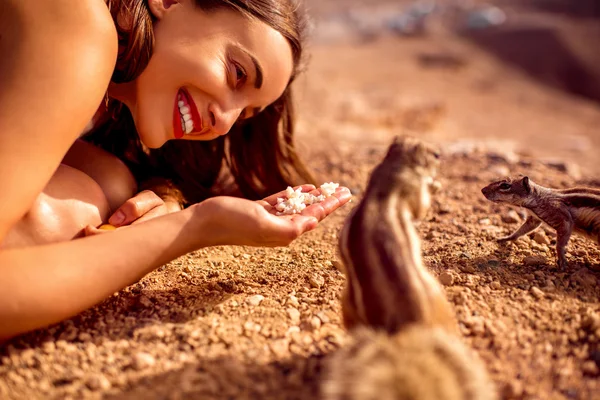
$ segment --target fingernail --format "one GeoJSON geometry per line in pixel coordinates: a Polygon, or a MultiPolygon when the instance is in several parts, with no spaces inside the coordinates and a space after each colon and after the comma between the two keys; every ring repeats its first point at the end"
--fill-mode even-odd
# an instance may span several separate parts
{"type": "Polygon", "coordinates": [[[118,225],[125,221],[125,215],[122,211],[118,210],[109,220],[109,223],[113,225],[118,225]]]}

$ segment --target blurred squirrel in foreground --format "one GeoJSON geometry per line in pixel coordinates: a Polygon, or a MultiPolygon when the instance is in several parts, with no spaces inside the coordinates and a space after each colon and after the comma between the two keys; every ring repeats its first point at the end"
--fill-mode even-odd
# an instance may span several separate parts
{"type": "Polygon", "coordinates": [[[325,381],[322,386],[322,397],[327,400],[374,400],[409,399],[420,400],[497,399],[496,392],[483,364],[473,350],[462,343],[453,311],[439,283],[423,266],[419,240],[412,220],[423,218],[430,206],[431,196],[440,186],[435,179],[440,155],[430,146],[410,137],[399,137],[394,140],[385,158],[372,173],[363,199],[348,218],[340,236],[339,245],[347,280],[342,302],[343,321],[351,336],[351,342],[337,351],[328,362],[325,381]]]}

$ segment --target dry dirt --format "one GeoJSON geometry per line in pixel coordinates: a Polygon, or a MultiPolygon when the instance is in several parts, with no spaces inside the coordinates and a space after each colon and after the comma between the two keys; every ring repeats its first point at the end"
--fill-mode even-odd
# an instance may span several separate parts
{"type": "MultiPolygon", "coordinates": [[[[594,243],[575,237],[570,241],[567,272],[554,267],[554,233],[548,228],[508,245],[498,245],[493,239],[516,229],[522,215],[486,201],[479,189],[496,177],[524,173],[545,186],[564,187],[579,184],[600,185],[596,152],[599,148],[600,104],[545,85],[523,71],[506,64],[471,40],[434,30],[429,36],[414,38],[367,34],[355,37],[330,26],[331,12],[344,8],[344,1],[311,2],[318,21],[309,72],[298,83],[301,117],[300,140],[304,154],[324,180],[340,182],[353,190],[357,204],[370,172],[395,134],[408,133],[439,144],[444,149],[441,179],[444,187],[426,220],[419,227],[426,264],[444,283],[449,300],[454,305],[463,337],[483,357],[503,398],[552,399],[600,399],[600,250],[594,243]]],[[[316,399],[325,359],[343,343],[346,334],[340,323],[339,295],[345,279],[338,269],[337,234],[353,204],[349,204],[286,249],[227,247],[205,249],[179,258],[74,319],[15,339],[0,348],[0,399],[70,399],[89,398],[126,399],[230,399],[239,398],[316,399]]],[[[548,13],[548,22],[558,18],[548,13]]]]}

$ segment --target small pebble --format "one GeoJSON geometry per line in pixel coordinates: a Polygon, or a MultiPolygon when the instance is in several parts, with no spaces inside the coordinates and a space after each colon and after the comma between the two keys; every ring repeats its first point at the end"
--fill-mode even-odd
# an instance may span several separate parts
{"type": "Polygon", "coordinates": [[[286,357],[289,353],[289,340],[287,339],[280,339],[274,341],[270,343],[269,347],[275,356],[282,358],[286,357]]]}
{"type": "Polygon", "coordinates": [[[54,342],[50,341],[46,341],[45,343],[44,341],[41,347],[44,352],[44,353],[49,354],[53,353],[56,349],[56,346],[54,342]]]}
{"type": "Polygon", "coordinates": [[[465,265],[460,265],[459,268],[462,272],[468,273],[472,274],[476,272],[475,268],[473,265],[467,264],[465,265]]]}
{"type": "Polygon", "coordinates": [[[581,321],[581,328],[585,330],[591,331],[595,331],[596,329],[600,328],[600,317],[598,314],[592,313],[594,314],[584,315],[581,321]]]}
{"type": "Polygon", "coordinates": [[[599,368],[598,367],[594,361],[585,361],[582,366],[582,370],[585,375],[592,376],[592,377],[597,376],[599,372],[599,368]]]}
{"type": "Polygon", "coordinates": [[[316,314],[319,319],[320,319],[322,323],[328,323],[330,322],[330,318],[329,317],[325,311],[320,311],[316,314]]]}
{"type": "Polygon", "coordinates": [[[439,277],[440,282],[445,286],[452,286],[454,283],[455,279],[454,274],[452,274],[448,272],[443,272],[439,277]]]}
{"type": "Polygon", "coordinates": [[[89,333],[85,332],[83,332],[78,335],[78,340],[83,342],[87,342],[91,340],[92,338],[92,337],[89,333]]]}
{"type": "Polygon", "coordinates": [[[539,244],[544,245],[548,245],[550,244],[550,240],[543,232],[539,231],[538,231],[534,233],[534,235],[533,240],[539,244]]]}
{"type": "Polygon", "coordinates": [[[309,282],[312,288],[320,288],[323,286],[324,282],[324,278],[320,275],[313,275],[309,277],[309,282]]]}
{"type": "Polygon", "coordinates": [[[487,265],[494,268],[499,266],[500,265],[500,261],[496,259],[490,259],[487,261],[487,265]]]}
{"type": "Polygon", "coordinates": [[[300,305],[297,297],[293,295],[291,295],[288,297],[287,304],[293,307],[299,307],[299,305],[300,305]]]}
{"type": "Polygon", "coordinates": [[[542,265],[546,263],[546,258],[541,256],[527,256],[529,257],[525,257],[524,261],[525,266],[529,266],[542,265]]]}
{"type": "Polygon", "coordinates": [[[532,296],[538,300],[544,297],[544,293],[538,287],[534,286],[532,286],[530,290],[530,292],[532,295],[532,296]]]}
{"type": "Polygon", "coordinates": [[[258,324],[251,321],[248,321],[243,324],[244,329],[247,333],[258,332],[262,329],[262,326],[258,324]]]}
{"type": "Polygon", "coordinates": [[[110,389],[112,385],[111,384],[109,380],[103,375],[101,374],[97,374],[99,375],[93,375],[89,377],[86,381],[86,384],[90,390],[94,391],[101,390],[106,390],[110,389]]]}
{"type": "Polygon", "coordinates": [[[571,253],[577,256],[584,257],[588,255],[587,251],[584,249],[574,249],[571,253]]]}
{"type": "Polygon", "coordinates": [[[501,285],[499,281],[494,281],[490,283],[490,288],[494,290],[499,290],[501,287],[501,285]]]}
{"type": "Polygon", "coordinates": [[[313,316],[303,323],[303,329],[307,331],[312,332],[317,331],[321,326],[321,321],[317,316],[313,316]]]}
{"type": "Polygon", "coordinates": [[[554,292],[556,289],[556,287],[553,281],[549,279],[546,280],[546,284],[543,288],[544,291],[547,292],[554,292]]]}
{"type": "Polygon", "coordinates": [[[151,354],[144,352],[140,352],[135,354],[132,361],[132,365],[134,369],[139,370],[145,369],[154,366],[156,362],[155,358],[151,354]]]}
{"type": "Polygon", "coordinates": [[[511,210],[506,213],[501,218],[504,223],[516,223],[520,222],[520,218],[518,214],[515,210],[511,210]]]}
{"type": "Polygon", "coordinates": [[[333,259],[332,264],[338,271],[343,272],[344,272],[344,267],[342,261],[338,260],[334,260],[333,259]]]}
{"type": "Polygon", "coordinates": [[[257,306],[264,300],[264,296],[260,295],[253,295],[255,296],[248,297],[246,301],[247,301],[248,304],[252,306],[257,306]]]}
{"type": "Polygon", "coordinates": [[[430,231],[425,237],[426,240],[431,240],[436,238],[439,237],[439,233],[438,233],[434,231],[430,231]]]}
{"type": "Polygon", "coordinates": [[[145,308],[153,307],[154,304],[152,302],[147,296],[143,295],[141,295],[138,300],[139,304],[145,308]]]}
{"type": "Polygon", "coordinates": [[[286,311],[288,315],[292,321],[292,323],[296,325],[299,322],[300,318],[300,313],[297,309],[289,307],[286,311]]]}

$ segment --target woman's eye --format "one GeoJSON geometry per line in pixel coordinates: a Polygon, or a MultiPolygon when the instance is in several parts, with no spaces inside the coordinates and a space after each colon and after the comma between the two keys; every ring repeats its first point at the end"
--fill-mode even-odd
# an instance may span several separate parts
{"type": "Polygon", "coordinates": [[[236,88],[245,83],[247,76],[246,72],[245,71],[239,64],[235,63],[234,62],[236,77],[236,88]]]}

